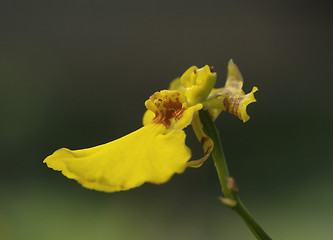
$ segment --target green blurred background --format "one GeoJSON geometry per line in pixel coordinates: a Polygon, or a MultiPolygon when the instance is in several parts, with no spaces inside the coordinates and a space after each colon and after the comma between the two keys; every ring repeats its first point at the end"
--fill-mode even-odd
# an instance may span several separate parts
{"type": "MultiPolygon", "coordinates": [[[[248,92],[256,85],[260,90],[256,95],[258,102],[249,106],[250,121],[244,124],[233,116],[222,114],[216,123],[220,130],[231,174],[238,182],[241,197],[249,209],[273,239],[333,239],[332,129],[331,119],[333,112],[329,98],[331,94],[333,22],[332,9],[329,1],[244,1],[207,0],[203,1],[51,1],[1,1],[0,8],[0,93],[1,116],[0,121],[1,150],[0,169],[0,240],[69,239],[73,240],[146,239],[255,239],[237,215],[218,201],[221,191],[211,158],[200,169],[188,169],[184,174],[174,176],[170,182],[159,186],[147,184],[131,191],[108,194],[85,189],[75,182],[48,168],[41,161],[59,147],[75,149],[97,145],[120,137],[140,127],[142,114],[145,110],[144,101],[155,91],[166,88],[171,80],[180,75],[191,65],[213,65],[218,75],[217,86],[224,86],[228,59],[233,58],[245,78],[244,90],[248,92]]],[[[201,157],[201,151],[189,128],[187,143],[192,149],[194,158],[201,157]]]]}

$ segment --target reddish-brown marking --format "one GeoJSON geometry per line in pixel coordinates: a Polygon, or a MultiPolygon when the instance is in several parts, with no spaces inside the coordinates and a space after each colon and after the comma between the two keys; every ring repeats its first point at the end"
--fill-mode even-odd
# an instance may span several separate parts
{"type": "Polygon", "coordinates": [[[175,112],[175,119],[178,120],[180,119],[183,113],[186,109],[185,107],[179,110],[180,111],[175,112]]]}
{"type": "MultiPolygon", "coordinates": [[[[171,124],[171,119],[174,118],[175,120],[179,120],[186,109],[187,108],[182,107],[182,104],[177,97],[175,102],[173,102],[168,96],[164,96],[165,100],[162,105],[167,109],[163,110],[158,111],[160,112],[155,112],[155,117],[153,121],[156,123],[164,124],[163,125],[167,127],[165,128],[170,128],[171,124]]],[[[160,105],[158,102],[156,105],[158,108],[160,105]]],[[[163,100],[159,99],[157,100],[161,101],[163,100]]]]}
{"type": "Polygon", "coordinates": [[[243,96],[240,96],[233,98],[233,106],[231,112],[232,113],[238,117],[240,117],[238,111],[239,105],[242,100],[243,100],[243,96]]]}
{"type": "Polygon", "coordinates": [[[163,105],[164,107],[168,109],[172,109],[176,110],[177,109],[181,109],[182,107],[182,103],[179,102],[179,98],[178,101],[174,102],[173,103],[171,99],[170,98],[168,102],[164,102],[163,105]]]}
{"type": "Polygon", "coordinates": [[[240,88],[241,82],[237,81],[233,81],[229,83],[228,86],[229,87],[237,89],[240,89],[241,87],[240,88]]]}
{"type": "Polygon", "coordinates": [[[238,191],[238,186],[235,180],[233,179],[235,178],[229,177],[227,180],[227,188],[232,191],[238,191]]]}
{"type": "Polygon", "coordinates": [[[165,112],[165,119],[171,119],[172,118],[174,114],[174,110],[173,109],[169,110],[171,109],[167,109],[165,112]]]}
{"type": "Polygon", "coordinates": [[[211,66],[209,67],[211,72],[214,72],[214,68],[215,67],[211,66]]]}
{"type": "Polygon", "coordinates": [[[212,146],[209,146],[205,152],[204,155],[206,155],[211,152],[212,146]]]}
{"type": "Polygon", "coordinates": [[[228,96],[232,95],[232,92],[228,89],[224,89],[222,90],[220,95],[224,95],[228,96]]]}
{"type": "Polygon", "coordinates": [[[224,97],[223,104],[225,108],[226,112],[229,112],[229,104],[230,104],[227,96],[225,99],[224,97]]]}
{"type": "Polygon", "coordinates": [[[159,118],[164,118],[165,116],[165,114],[163,110],[160,110],[161,117],[159,118]]]}
{"type": "Polygon", "coordinates": [[[201,138],[201,142],[200,140],[202,147],[206,141],[210,139],[209,138],[208,136],[205,136],[201,138]]]}

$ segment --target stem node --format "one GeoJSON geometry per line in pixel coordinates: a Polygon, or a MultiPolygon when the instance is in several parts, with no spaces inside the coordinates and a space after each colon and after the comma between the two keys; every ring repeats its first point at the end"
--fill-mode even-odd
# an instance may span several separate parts
{"type": "Polygon", "coordinates": [[[237,201],[234,200],[229,198],[219,197],[220,201],[225,205],[231,208],[233,208],[237,206],[237,201]]]}

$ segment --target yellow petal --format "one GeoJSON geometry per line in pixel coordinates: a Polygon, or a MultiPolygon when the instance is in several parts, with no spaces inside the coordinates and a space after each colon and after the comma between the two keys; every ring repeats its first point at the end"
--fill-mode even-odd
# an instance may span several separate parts
{"type": "Polygon", "coordinates": [[[62,172],[67,177],[76,180],[86,188],[109,192],[127,190],[141,185],[145,182],[158,184],[166,182],[176,173],[181,173],[185,170],[187,161],[190,159],[191,154],[190,150],[185,144],[185,135],[184,131],[178,129],[167,131],[164,125],[151,123],[134,132],[114,141],[95,147],[74,151],[64,148],[55,152],[44,160],[49,167],[62,172]]]}

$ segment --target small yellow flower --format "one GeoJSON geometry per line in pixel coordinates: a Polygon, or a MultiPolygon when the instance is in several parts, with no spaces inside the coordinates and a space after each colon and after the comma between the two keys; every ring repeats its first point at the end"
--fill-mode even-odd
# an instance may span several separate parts
{"type": "Polygon", "coordinates": [[[235,69],[235,65],[229,62],[229,75],[225,87],[220,89],[213,89],[216,81],[216,75],[208,65],[200,69],[194,66],[188,69],[182,76],[171,83],[170,90],[163,90],[152,95],[145,103],[147,110],[143,118],[143,127],[121,138],[99,146],[78,150],[71,150],[64,148],[58,150],[44,160],[48,167],[61,172],[70,179],[74,179],[87,188],[107,192],[126,190],[137,187],[146,182],[158,184],[166,182],[176,173],[181,173],[188,167],[199,167],[209,157],[214,145],[213,141],[204,133],[198,113],[203,107],[210,112],[214,120],[223,110],[236,115],[243,120],[247,119],[246,106],[255,100],[253,96],[254,90],[249,94],[245,95],[242,89],[242,78],[235,69]],[[195,133],[203,148],[204,155],[200,160],[189,161],[191,157],[191,151],[185,144],[186,135],[183,129],[192,124],[195,133]]]}

